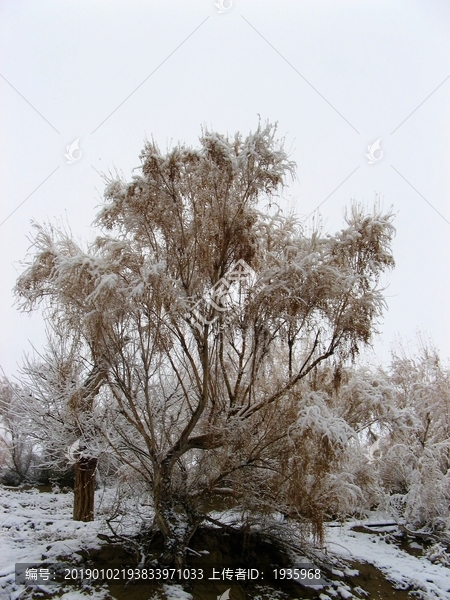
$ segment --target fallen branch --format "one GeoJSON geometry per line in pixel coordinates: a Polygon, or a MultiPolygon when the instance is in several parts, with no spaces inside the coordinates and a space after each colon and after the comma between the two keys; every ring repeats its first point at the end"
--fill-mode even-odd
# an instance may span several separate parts
{"type": "Polygon", "coordinates": [[[403,525],[399,525],[400,530],[405,533],[409,536],[427,540],[428,539],[432,540],[435,542],[439,541],[439,539],[436,535],[429,532],[415,531],[411,530],[405,526],[403,525]]]}

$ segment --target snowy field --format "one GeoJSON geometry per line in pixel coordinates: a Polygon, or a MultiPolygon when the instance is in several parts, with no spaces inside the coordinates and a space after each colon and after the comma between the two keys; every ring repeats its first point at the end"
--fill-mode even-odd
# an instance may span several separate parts
{"type": "MultiPolygon", "coordinates": [[[[61,562],[63,558],[74,565],[82,559],[82,553],[88,550],[99,549],[102,543],[96,535],[109,533],[102,515],[106,513],[113,500],[112,490],[95,492],[98,520],[90,523],[75,522],[71,520],[73,493],[40,493],[37,489],[22,490],[0,487],[1,522],[0,545],[0,598],[11,600],[54,597],[69,600],[80,600],[84,598],[107,599],[113,598],[106,588],[87,588],[80,590],[68,587],[27,588],[15,584],[15,563],[61,562]]],[[[423,556],[414,556],[392,543],[391,528],[385,528],[385,534],[355,532],[352,528],[364,523],[355,521],[343,527],[328,527],[326,543],[329,554],[347,562],[369,563],[378,568],[397,589],[412,591],[411,597],[429,600],[450,600],[450,569],[438,563],[433,563],[423,556]]],[[[322,600],[346,598],[384,598],[369,593],[362,587],[352,587],[340,580],[350,573],[349,569],[335,569],[333,584],[316,591],[316,597],[322,600]]],[[[152,596],[148,600],[160,598],[167,600],[189,600],[196,597],[184,591],[178,586],[163,586],[160,593],[152,596]]],[[[417,551],[421,548],[418,543],[410,541],[409,546],[417,551]]],[[[298,598],[304,598],[300,592],[298,598]]]]}

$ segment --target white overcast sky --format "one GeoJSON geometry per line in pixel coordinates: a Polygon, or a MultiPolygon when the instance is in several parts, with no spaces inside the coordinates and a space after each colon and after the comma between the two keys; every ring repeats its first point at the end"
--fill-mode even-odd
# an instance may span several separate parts
{"type": "Polygon", "coordinates": [[[92,224],[104,186],[100,173],[118,168],[129,180],[146,137],[154,136],[162,150],[179,140],[196,146],[202,124],[222,133],[254,130],[259,119],[275,121],[297,166],[297,180],[285,192],[281,205],[305,217],[319,206],[325,232],[332,233],[343,226],[343,211],[354,199],[371,207],[377,194],[386,209],[393,205],[397,232],[393,248],[397,267],[386,279],[388,309],[379,327],[381,334],[375,341],[376,357],[387,362],[392,345],[399,339],[411,344],[420,330],[433,340],[445,362],[450,356],[449,279],[450,187],[450,2],[443,0],[220,0],[205,0],[2,0],[0,5],[1,87],[1,178],[0,233],[1,255],[0,302],[1,326],[0,365],[8,375],[13,375],[32,342],[39,350],[45,340],[42,316],[21,315],[13,305],[12,289],[28,247],[32,221],[65,220],[80,241],[93,236],[92,224]],[[64,156],[67,146],[79,138],[81,159],[69,164],[64,156]],[[383,156],[371,165],[364,153],[379,138],[383,156]]]}

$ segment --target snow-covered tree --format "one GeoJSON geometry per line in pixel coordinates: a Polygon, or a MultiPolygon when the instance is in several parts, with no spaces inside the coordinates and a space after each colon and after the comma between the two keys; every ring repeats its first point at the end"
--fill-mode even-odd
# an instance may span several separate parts
{"type": "Polygon", "coordinates": [[[450,373],[442,364],[436,350],[422,342],[420,349],[416,356],[410,357],[404,350],[394,353],[389,375],[396,394],[396,407],[409,416],[409,422],[399,426],[394,426],[388,439],[380,468],[381,481],[387,494],[387,504],[399,519],[414,528],[450,527],[450,373]]]}
{"type": "Polygon", "coordinates": [[[18,484],[28,480],[33,480],[36,474],[37,460],[37,442],[30,434],[31,416],[22,402],[21,393],[21,388],[16,384],[3,377],[0,381],[0,443],[3,450],[3,459],[0,466],[1,470],[0,474],[4,482],[18,484]]]}
{"type": "Polygon", "coordinates": [[[29,434],[39,441],[41,452],[40,467],[54,478],[66,473],[74,466],[75,475],[73,516],[75,520],[86,521],[94,519],[94,499],[95,477],[99,455],[103,453],[102,440],[97,434],[98,424],[104,416],[104,406],[99,396],[101,380],[91,358],[91,353],[80,337],[78,331],[71,331],[61,323],[54,327],[47,326],[47,344],[43,350],[26,357],[21,375],[21,407],[29,415],[30,425],[29,434]]]}
{"type": "Polygon", "coordinates": [[[101,433],[123,462],[148,482],[155,513],[155,524],[165,541],[164,561],[182,565],[189,540],[206,515],[208,499],[231,496],[234,504],[260,513],[280,509],[288,518],[308,523],[319,537],[325,514],[338,510],[339,498],[350,500],[357,491],[350,480],[333,480],[332,470],[344,458],[352,431],[307,382],[318,366],[333,358],[336,364],[356,355],[361,345],[369,342],[384,304],[378,284],[380,274],[394,263],[389,249],[393,231],[390,214],[366,213],[353,206],[344,229],[335,235],[305,234],[296,218],[261,213],[261,201],[276,194],[294,168],[276,137],[273,125],[259,126],[253,134],[228,137],[204,130],[198,149],[179,145],[163,154],[154,142],[147,143],[141,155],[141,171],[129,184],[119,179],[108,181],[104,204],[95,222],[105,233],[83,251],[67,234],[49,226],[35,226],[34,253],[15,287],[25,311],[47,299],[50,318],[75,331],[89,351],[93,372],[80,398],[69,400],[78,412],[90,413],[93,397],[103,384],[111,398],[101,433]]]}

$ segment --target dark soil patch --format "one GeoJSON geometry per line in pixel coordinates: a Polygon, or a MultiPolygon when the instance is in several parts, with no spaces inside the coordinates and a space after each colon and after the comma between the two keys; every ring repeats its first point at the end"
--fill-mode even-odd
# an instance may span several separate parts
{"type": "MultiPolygon", "coordinates": [[[[241,532],[208,528],[203,528],[198,531],[191,541],[190,547],[192,551],[187,553],[186,569],[194,569],[197,574],[203,569],[203,578],[184,582],[184,588],[197,600],[215,600],[228,589],[230,589],[230,600],[290,600],[318,599],[321,593],[325,593],[332,597],[340,598],[339,587],[345,587],[356,598],[367,598],[377,600],[411,600],[407,590],[396,589],[379,570],[370,564],[351,562],[348,566],[359,571],[358,575],[341,577],[324,571],[326,582],[325,588],[305,587],[293,581],[274,581],[273,568],[287,568],[293,566],[288,556],[283,550],[260,535],[241,532]],[[248,569],[257,569],[261,575],[258,580],[242,581],[222,577],[222,569],[233,569],[235,574],[237,568],[248,569]],[[220,579],[211,579],[215,574],[220,579]]],[[[91,550],[85,553],[86,566],[93,568],[134,568],[137,564],[139,558],[121,545],[109,543],[96,550],[91,550]]],[[[117,600],[148,600],[156,591],[162,599],[162,582],[118,584],[110,582],[108,588],[111,597],[117,600]]],[[[147,548],[149,568],[164,567],[157,564],[157,558],[162,552],[162,540],[156,534],[147,548]]]]}
{"type": "Polygon", "coordinates": [[[366,596],[355,593],[356,597],[365,597],[376,600],[388,600],[392,599],[401,600],[411,600],[409,593],[410,590],[403,590],[395,589],[394,585],[386,579],[382,572],[369,563],[352,562],[351,567],[359,571],[359,575],[345,578],[346,582],[353,588],[357,587],[361,588],[370,595],[366,596]]]}
{"type": "MultiPolygon", "coordinates": [[[[184,589],[197,600],[215,600],[228,589],[232,589],[230,596],[232,600],[244,600],[248,598],[264,600],[283,600],[291,598],[313,599],[318,597],[316,591],[291,581],[276,581],[273,576],[273,569],[292,567],[291,561],[283,550],[260,535],[255,534],[249,535],[242,531],[223,530],[216,528],[202,528],[197,531],[190,544],[186,559],[186,572],[190,577],[182,582],[184,589]],[[246,580],[237,580],[236,569],[246,569],[246,580]],[[249,569],[252,576],[259,575],[258,579],[248,580],[249,569]],[[229,579],[231,569],[234,577],[229,579]],[[192,572],[197,576],[191,580],[192,572]],[[224,577],[223,568],[228,570],[224,577]]],[[[136,567],[140,557],[137,552],[133,552],[132,545],[127,548],[118,543],[107,543],[99,549],[92,549],[82,553],[84,561],[83,568],[102,569],[131,569],[136,567]]],[[[109,580],[108,591],[115,600],[147,600],[156,592],[162,593],[162,582],[115,583],[109,580]]],[[[148,569],[163,569],[164,565],[158,564],[158,558],[162,553],[163,547],[161,535],[155,534],[145,550],[148,569]]]]}

